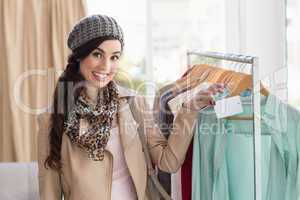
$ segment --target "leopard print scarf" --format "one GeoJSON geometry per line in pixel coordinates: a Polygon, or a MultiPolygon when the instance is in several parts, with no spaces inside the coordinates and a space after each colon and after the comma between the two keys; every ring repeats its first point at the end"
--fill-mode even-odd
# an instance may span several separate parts
{"type": "Polygon", "coordinates": [[[67,119],[64,124],[64,129],[70,139],[72,143],[76,144],[87,152],[88,157],[96,161],[102,161],[104,158],[104,150],[106,146],[110,136],[110,131],[112,127],[113,116],[117,112],[118,106],[118,93],[116,85],[112,80],[102,92],[98,92],[97,101],[96,105],[92,105],[88,100],[85,90],[82,91],[79,96],[75,103],[74,107],[68,115],[67,119]],[[80,135],[80,119],[83,119],[87,121],[89,125],[86,132],[80,135]]]}

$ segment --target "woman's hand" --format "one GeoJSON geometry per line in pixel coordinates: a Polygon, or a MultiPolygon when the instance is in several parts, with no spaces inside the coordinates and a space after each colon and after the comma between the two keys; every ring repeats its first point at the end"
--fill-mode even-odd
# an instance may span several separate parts
{"type": "Polygon", "coordinates": [[[190,100],[186,102],[183,103],[183,107],[193,111],[198,111],[205,107],[215,105],[215,103],[212,96],[219,92],[220,93],[224,92],[225,86],[224,84],[212,84],[208,89],[200,91],[197,95],[190,100]]]}

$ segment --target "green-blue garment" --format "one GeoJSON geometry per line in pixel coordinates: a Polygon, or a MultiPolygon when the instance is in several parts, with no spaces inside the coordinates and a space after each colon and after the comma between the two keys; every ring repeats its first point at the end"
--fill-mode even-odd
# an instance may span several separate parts
{"type": "MultiPolygon", "coordinates": [[[[254,200],[254,175],[253,152],[253,121],[241,121],[221,119],[217,119],[213,109],[207,109],[199,114],[198,124],[195,130],[193,157],[192,200],[254,200]]],[[[262,133],[262,190],[263,200],[298,200],[300,187],[299,162],[299,138],[298,132],[300,116],[299,112],[278,100],[275,96],[271,95],[267,98],[263,96],[261,101],[262,133]],[[287,110],[288,115],[283,114],[283,109],[287,110]],[[291,115],[292,120],[285,120],[291,115]],[[293,140],[294,144],[291,144],[293,140]]],[[[252,112],[251,106],[244,103],[249,101],[249,97],[242,97],[244,113],[240,115],[250,115],[252,112]]]]}
{"type": "Polygon", "coordinates": [[[300,112],[294,108],[284,103],[271,94],[266,102],[265,111],[262,115],[262,118],[270,130],[272,139],[269,170],[268,188],[266,199],[269,200],[300,200],[300,134],[300,112]]]}

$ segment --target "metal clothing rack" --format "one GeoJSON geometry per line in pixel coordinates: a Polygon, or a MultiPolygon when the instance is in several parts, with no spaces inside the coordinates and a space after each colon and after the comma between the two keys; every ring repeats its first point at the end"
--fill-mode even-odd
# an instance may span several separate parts
{"type": "Polygon", "coordinates": [[[221,60],[230,61],[243,64],[248,64],[251,68],[250,72],[252,76],[252,82],[253,90],[252,94],[253,118],[253,128],[254,132],[253,137],[253,143],[254,177],[254,200],[262,200],[261,181],[261,121],[261,117],[260,109],[261,111],[260,100],[260,89],[259,66],[259,60],[257,57],[235,54],[227,54],[215,52],[187,51],[187,62],[188,66],[191,66],[191,57],[192,55],[201,57],[221,60]]]}

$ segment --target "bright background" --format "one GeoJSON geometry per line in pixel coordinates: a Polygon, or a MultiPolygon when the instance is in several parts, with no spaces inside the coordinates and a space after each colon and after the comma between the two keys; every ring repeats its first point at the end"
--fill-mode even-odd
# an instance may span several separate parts
{"type": "Polygon", "coordinates": [[[282,1],[267,0],[263,1],[255,0],[172,0],[132,0],[128,1],[114,0],[109,1],[93,0],[87,0],[88,14],[94,14],[98,13],[110,15],[116,18],[124,29],[125,35],[125,52],[122,64],[122,69],[130,74],[138,83],[147,82],[146,86],[142,90],[150,95],[162,85],[175,80],[186,70],[186,50],[191,49],[196,49],[204,51],[212,51],[249,54],[258,56],[260,60],[260,70],[261,78],[269,88],[269,90],[283,99],[300,108],[300,95],[297,80],[300,74],[300,59],[299,55],[300,45],[299,37],[300,33],[300,2],[296,0],[287,0],[287,5],[282,1]]]}

